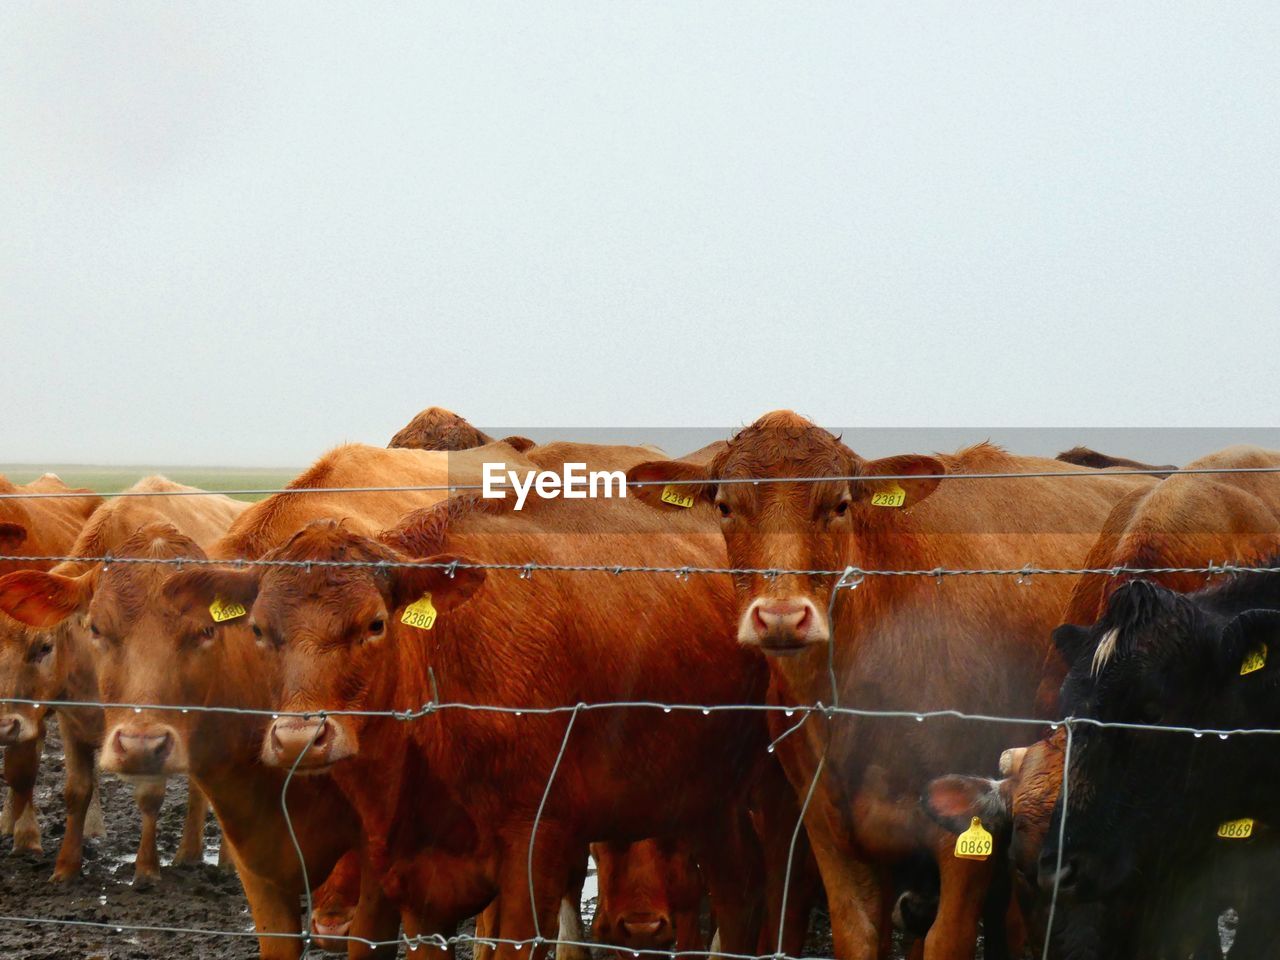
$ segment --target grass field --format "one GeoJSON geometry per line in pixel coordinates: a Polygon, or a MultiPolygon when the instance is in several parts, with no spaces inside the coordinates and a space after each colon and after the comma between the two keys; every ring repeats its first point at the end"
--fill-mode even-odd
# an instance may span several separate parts
{"type": "MultiPolygon", "coordinates": [[[[45,473],[53,472],[72,487],[86,487],[101,493],[117,492],[130,486],[144,476],[160,474],[176,482],[215,491],[276,489],[285,485],[301,472],[301,468],[253,468],[181,466],[117,466],[70,464],[0,464],[0,473],[16,484],[27,483],[45,473]]],[[[251,501],[261,499],[261,495],[244,495],[237,498],[251,501]]]]}

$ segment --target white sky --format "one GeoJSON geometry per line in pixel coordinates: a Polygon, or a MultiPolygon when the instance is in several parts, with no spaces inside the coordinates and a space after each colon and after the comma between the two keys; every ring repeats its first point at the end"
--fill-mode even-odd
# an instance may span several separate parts
{"type": "Polygon", "coordinates": [[[6,3],[0,7],[0,316],[3,320],[0,461],[299,464],[344,438],[382,442],[419,407],[442,403],[484,426],[731,427],[789,405],[833,426],[1262,426],[1277,422],[1280,342],[1280,7],[1272,2],[980,3],[298,4],[294,3],[6,3]]]}

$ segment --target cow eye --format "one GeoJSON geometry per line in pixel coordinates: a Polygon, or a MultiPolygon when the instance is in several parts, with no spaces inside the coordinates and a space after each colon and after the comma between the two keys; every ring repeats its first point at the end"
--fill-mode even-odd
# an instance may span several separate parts
{"type": "Polygon", "coordinates": [[[263,632],[260,626],[255,622],[251,624],[252,632],[256,640],[261,641],[263,640],[263,632]]]}
{"type": "Polygon", "coordinates": [[[725,502],[719,501],[716,505],[721,517],[728,518],[731,514],[731,509],[725,502]]]}
{"type": "Polygon", "coordinates": [[[385,624],[383,618],[377,618],[370,622],[368,629],[370,634],[380,634],[383,632],[385,624]]]}
{"type": "Polygon", "coordinates": [[[848,512],[850,505],[850,501],[846,500],[841,500],[836,506],[834,510],[835,515],[839,517],[845,516],[848,512]]]}
{"type": "Polygon", "coordinates": [[[53,646],[52,642],[47,641],[34,651],[32,658],[33,662],[40,662],[46,658],[53,650],[53,646]]]}
{"type": "Polygon", "coordinates": [[[101,639],[102,634],[99,628],[96,624],[91,622],[89,626],[90,635],[96,639],[101,639]]]}
{"type": "Polygon", "coordinates": [[[212,640],[215,634],[215,627],[211,625],[203,628],[199,632],[199,636],[201,640],[206,641],[212,640]]]}

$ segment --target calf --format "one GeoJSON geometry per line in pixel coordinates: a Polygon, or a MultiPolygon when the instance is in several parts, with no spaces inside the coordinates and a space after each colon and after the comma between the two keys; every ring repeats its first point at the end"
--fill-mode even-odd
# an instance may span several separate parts
{"type": "Polygon", "coordinates": [[[620,957],[623,950],[702,951],[706,949],[700,922],[701,908],[706,896],[706,888],[687,844],[665,840],[650,839],[629,844],[616,842],[592,844],[591,851],[597,865],[598,901],[592,924],[592,937],[599,943],[616,946],[620,957]]]}
{"type": "MultiPolygon", "coordinates": [[[[628,472],[639,496],[671,516],[713,510],[721,525],[731,567],[748,571],[735,577],[739,643],[766,652],[776,701],[786,706],[840,703],[875,709],[910,711],[954,710],[1022,716],[1030,715],[1050,627],[1058,621],[1071,583],[1058,576],[1018,584],[1013,577],[874,577],[833,597],[836,577],[775,571],[829,571],[852,567],[897,570],[1077,565],[1082,560],[1114,503],[1127,492],[1153,486],[1154,478],[1106,474],[1058,479],[1051,474],[1077,472],[1060,461],[1014,456],[986,443],[949,455],[903,455],[869,462],[833,435],[787,410],[767,415],[738,433],[708,465],[669,461],[641,465],[628,472]],[[965,480],[976,472],[1050,474],[1014,480],[965,480]],[[832,690],[831,655],[838,689],[832,690]]],[[[934,857],[942,877],[938,915],[924,945],[928,960],[973,958],[980,915],[994,864],[954,858],[954,837],[923,814],[917,802],[925,783],[949,770],[983,771],[998,752],[1030,734],[1013,726],[975,726],[938,719],[925,723],[840,716],[829,721],[812,719],[781,742],[777,750],[798,797],[806,797],[816,779],[805,823],[828,895],[836,954],[861,960],[889,953],[889,868],[923,849],[934,857]]],[[[797,721],[773,712],[769,722],[777,736],[797,721]]]]}
{"type": "MultiPolygon", "coordinates": [[[[726,583],[718,579],[582,573],[552,578],[458,568],[453,576],[432,568],[294,566],[184,574],[187,608],[196,616],[212,593],[235,597],[246,606],[264,643],[284,654],[286,711],[417,709],[432,699],[506,707],[506,713],[447,709],[415,722],[348,714],[317,719],[280,718],[264,740],[263,757],[269,763],[331,773],[359,810],[370,855],[388,897],[417,908],[419,923],[447,928],[499,894],[499,936],[518,942],[555,929],[557,908],[585,842],[666,834],[686,836],[694,843],[717,909],[726,949],[750,953],[758,938],[758,866],[751,860],[745,805],[736,816],[731,798],[744,797],[763,732],[753,714],[594,710],[579,713],[566,741],[567,713],[510,713],[624,700],[720,704],[751,703],[764,695],[759,662],[728,640],[726,583]],[[538,919],[530,913],[528,859],[539,798],[563,743],[562,763],[539,824],[532,862],[538,919]],[[406,623],[406,608],[429,593],[435,616],[406,623]],[[647,615],[680,606],[679,621],[647,615]]],[[[665,566],[715,566],[718,550],[705,529],[691,523],[675,537],[654,535],[644,510],[628,501],[538,501],[516,515],[495,502],[466,498],[412,515],[386,538],[416,557],[457,549],[484,561],[556,564],[617,563],[620,557],[665,566]]],[[[309,526],[271,558],[281,560],[404,561],[405,554],[328,522],[309,526]]],[[[503,943],[497,954],[514,957],[511,943],[503,943]]]]}

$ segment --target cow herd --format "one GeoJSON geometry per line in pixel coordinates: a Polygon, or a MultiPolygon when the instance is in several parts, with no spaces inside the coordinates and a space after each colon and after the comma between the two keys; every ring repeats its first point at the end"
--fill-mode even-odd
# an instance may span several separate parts
{"type": "Polygon", "coordinates": [[[953,453],[865,459],[832,434],[791,412],[771,412],[726,440],[673,460],[654,448],[490,438],[448,412],[431,407],[381,448],[348,443],[325,454],[282,491],[251,505],[151,477],[109,500],[49,477],[0,491],[0,733],[8,788],[3,824],[18,851],[42,845],[33,796],[46,728],[55,714],[65,754],[66,822],[53,880],[76,879],[85,838],[103,829],[95,794],[98,768],[132,781],[143,823],[135,876],[157,875],[156,824],[167,778],[188,778],[188,815],[176,862],[199,861],[209,806],[223,833],[222,854],[241,879],[264,958],[297,958],[310,943],[361,957],[393,955],[403,939],[449,937],[473,917],[484,951],[512,960],[588,936],[575,928],[589,852],[601,885],[593,939],[625,950],[708,951],[707,908],[725,955],[800,955],[814,908],[825,901],[837,958],[888,958],[897,932],[910,956],[938,960],[986,958],[1220,958],[1225,917],[1235,924],[1231,958],[1269,957],[1279,925],[1268,906],[1277,808],[1280,708],[1274,695],[1280,608],[1280,453],[1235,446],[1175,470],[1075,450],[1051,461],[981,443],[953,453]],[[630,485],[624,499],[487,499],[474,492],[488,463],[519,471],[624,470],[630,485]]]}

